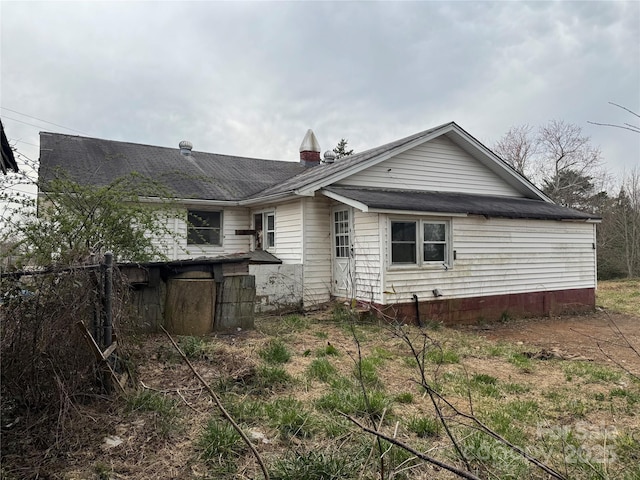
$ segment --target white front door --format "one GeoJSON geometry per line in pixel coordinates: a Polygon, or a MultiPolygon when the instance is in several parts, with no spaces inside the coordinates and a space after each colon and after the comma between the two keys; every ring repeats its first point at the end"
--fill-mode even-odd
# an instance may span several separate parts
{"type": "Polygon", "coordinates": [[[333,264],[332,294],[338,297],[349,298],[353,297],[352,287],[353,283],[353,263],[352,232],[352,209],[349,207],[335,207],[332,212],[332,226],[333,248],[332,262],[333,264]]]}

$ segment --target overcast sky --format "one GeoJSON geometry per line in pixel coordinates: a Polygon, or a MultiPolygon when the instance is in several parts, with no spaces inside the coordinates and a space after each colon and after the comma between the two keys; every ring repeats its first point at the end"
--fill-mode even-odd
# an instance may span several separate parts
{"type": "Polygon", "coordinates": [[[586,122],[639,123],[637,118],[607,103],[614,102],[640,112],[640,2],[420,2],[344,3],[322,2],[135,2],[1,2],[0,7],[1,29],[1,117],[9,138],[27,157],[38,158],[38,131],[51,131],[178,148],[179,140],[189,139],[197,151],[297,161],[299,147],[307,128],[313,128],[323,150],[332,149],[343,136],[354,150],[359,151],[453,120],[490,148],[513,124],[541,125],[554,118],[579,125],[601,149],[607,166],[616,176],[640,163],[640,135],[625,130],[591,125],[586,122]]]}

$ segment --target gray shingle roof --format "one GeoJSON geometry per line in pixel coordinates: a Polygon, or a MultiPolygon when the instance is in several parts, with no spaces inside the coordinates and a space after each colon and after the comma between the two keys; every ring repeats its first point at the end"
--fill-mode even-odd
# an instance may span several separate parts
{"type": "Polygon", "coordinates": [[[555,220],[600,220],[598,216],[585,213],[540,200],[522,198],[443,192],[434,192],[331,186],[323,189],[365,205],[371,209],[460,214],[481,215],[490,217],[555,220]]]}
{"type": "Polygon", "coordinates": [[[39,176],[41,183],[51,180],[57,173],[58,169],[64,170],[73,180],[83,184],[106,185],[118,178],[134,172],[161,181],[180,198],[234,201],[242,200],[252,196],[267,188],[277,185],[305,170],[298,162],[267,160],[206,153],[194,151],[190,156],[181,155],[178,148],[170,148],[43,132],[40,136],[41,147],[39,176]]]}

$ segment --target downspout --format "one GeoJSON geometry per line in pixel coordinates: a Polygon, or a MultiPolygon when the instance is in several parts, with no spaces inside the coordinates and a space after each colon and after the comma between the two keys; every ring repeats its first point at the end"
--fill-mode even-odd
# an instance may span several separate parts
{"type": "Polygon", "coordinates": [[[422,328],[423,326],[420,317],[419,303],[418,296],[415,294],[413,294],[413,298],[415,303],[416,319],[418,326],[422,328]]]}

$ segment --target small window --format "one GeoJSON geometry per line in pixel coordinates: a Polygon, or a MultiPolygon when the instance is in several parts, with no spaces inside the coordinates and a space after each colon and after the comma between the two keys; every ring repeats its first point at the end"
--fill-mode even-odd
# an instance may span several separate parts
{"type": "Polygon", "coordinates": [[[275,246],[275,216],[274,212],[264,213],[266,226],[265,233],[265,244],[266,248],[270,248],[275,246]]]}
{"type": "Polygon", "coordinates": [[[221,242],[222,212],[218,211],[208,211],[188,210],[187,243],[193,245],[210,245],[221,246],[221,242]]]}
{"type": "Polygon", "coordinates": [[[416,264],[416,221],[412,222],[391,222],[391,234],[392,264],[416,264]]]}
{"type": "Polygon", "coordinates": [[[255,239],[255,250],[267,249],[275,246],[275,212],[265,212],[254,214],[254,228],[256,232],[255,239]]]}
{"type": "Polygon", "coordinates": [[[425,263],[430,262],[435,262],[446,263],[446,223],[433,223],[423,222],[423,260],[425,263]]]}

